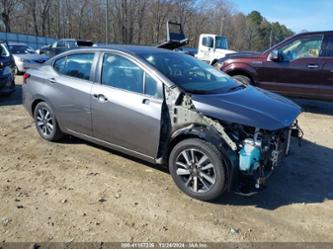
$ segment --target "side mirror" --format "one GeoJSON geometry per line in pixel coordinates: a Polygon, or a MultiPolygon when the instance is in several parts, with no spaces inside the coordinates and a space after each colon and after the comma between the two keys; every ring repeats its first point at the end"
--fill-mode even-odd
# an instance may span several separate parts
{"type": "Polygon", "coordinates": [[[269,54],[269,60],[276,62],[278,62],[280,59],[280,54],[279,50],[275,49],[269,54]]]}
{"type": "Polygon", "coordinates": [[[3,62],[0,62],[0,69],[3,69],[5,66],[3,62]]]}

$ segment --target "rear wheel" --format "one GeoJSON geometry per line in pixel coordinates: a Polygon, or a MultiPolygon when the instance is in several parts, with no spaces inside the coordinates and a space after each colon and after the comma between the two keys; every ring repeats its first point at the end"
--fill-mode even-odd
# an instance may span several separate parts
{"type": "Polygon", "coordinates": [[[242,75],[235,75],[231,77],[238,81],[242,83],[247,85],[251,85],[253,83],[251,79],[249,77],[242,75]]]}
{"type": "Polygon", "coordinates": [[[221,196],[224,190],[225,180],[225,170],[222,161],[222,155],[215,146],[201,139],[186,139],[175,146],[172,151],[169,158],[169,169],[173,179],[178,187],[185,193],[194,198],[206,201],[211,201],[221,196]]]}
{"type": "Polygon", "coordinates": [[[36,126],[36,128],[41,137],[49,141],[56,141],[62,138],[63,134],[60,130],[52,109],[48,104],[44,102],[39,102],[35,108],[34,113],[34,118],[36,126]]]}

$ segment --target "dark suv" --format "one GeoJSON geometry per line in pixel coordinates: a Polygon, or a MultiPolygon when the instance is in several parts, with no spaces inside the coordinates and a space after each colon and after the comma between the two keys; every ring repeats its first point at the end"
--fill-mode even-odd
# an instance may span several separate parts
{"type": "Polygon", "coordinates": [[[231,54],[219,61],[216,65],[218,68],[242,82],[248,84],[252,84],[259,87],[286,95],[291,96],[325,100],[333,100],[333,31],[328,31],[324,32],[311,32],[298,34],[289,38],[267,50],[261,53],[247,52],[231,54]]]}
{"type": "Polygon", "coordinates": [[[7,95],[9,95],[15,91],[14,73],[15,67],[15,63],[12,55],[9,50],[7,45],[6,42],[1,42],[0,40],[0,96],[7,95]]]}

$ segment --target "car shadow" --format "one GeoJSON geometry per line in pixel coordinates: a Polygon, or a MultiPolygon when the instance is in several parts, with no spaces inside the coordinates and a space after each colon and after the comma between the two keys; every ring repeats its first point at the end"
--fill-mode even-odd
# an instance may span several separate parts
{"type": "MultiPolygon", "coordinates": [[[[272,176],[268,181],[268,187],[262,192],[256,195],[249,197],[240,196],[232,193],[228,193],[219,198],[215,203],[222,205],[228,204],[230,205],[253,206],[271,210],[284,206],[292,204],[302,204],[319,203],[333,199],[333,149],[319,145],[310,141],[304,140],[301,147],[294,145],[291,153],[281,166],[277,168],[272,176]]],[[[144,161],[110,149],[69,136],[59,142],[69,144],[86,144],[98,148],[134,161],[165,173],[169,173],[167,167],[148,163],[144,161]]],[[[308,112],[333,115],[333,102],[329,102],[299,99],[292,99],[303,107],[304,111],[308,112]]],[[[13,106],[22,104],[22,85],[16,85],[16,91],[11,95],[7,97],[0,97],[0,106],[13,106]]]]}
{"type": "Polygon", "coordinates": [[[303,111],[306,112],[315,113],[320,114],[333,115],[333,102],[328,101],[312,100],[308,99],[292,98],[292,100],[302,107],[303,111]]]}
{"type": "Polygon", "coordinates": [[[79,138],[68,135],[67,136],[61,140],[56,142],[58,143],[63,144],[74,144],[72,145],[79,144],[85,144],[89,146],[106,151],[114,155],[120,156],[129,160],[142,164],[151,168],[154,169],[161,171],[161,172],[169,174],[168,166],[164,165],[159,165],[145,161],[141,159],[126,154],[119,151],[114,150],[85,140],[83,140],[79,138]]]}
{"type": "MultiPolygon", "coordinates": [[[[243,196],[230,192],[223,195],[213,203],[221,205],[254,206],[260,208],[271,210],[284,206],[295,204],[300,204],[304,205],[314,203],[321,203],[327,200],[333,200],[333,149],[316,144],[304,139],[300,147],[297,145],[297,141],[293,141],[293,146],[290,154],[274,172],[268,180],[266,189],[253,196],[243,196]]],[[[166,165],[158,165],[147,162],[114,150],[110,149],[73,137],[67,137],[61,141],[61,143],[80,144],[86,144],[94,147],[136,162],[167,174],[170,174],[166,165]]]]}
{"type": "Polygon", "coordinates": [[[21,105],[22,103],[22,86],[20,85],[16,85],[15,90],[16,91],[7,96],[0,96],[0,107],[3,106],[12,106],[21,105]]]}
{"type": "Polygon", "coordinates": [[[283,206],[294,204],[300,204],[304,205],[314,203],[321,203],[327,200],[333,200],[333,149],[329,148],[304,140],[299,148],[295,142],[290,154],[275,171],[268,180],[266,189],[253,196],[246,197],[230,193],[226,194],[215,202],[221,204],[248,206],[253,206],[265,209],[273,210],[283,206]]]}

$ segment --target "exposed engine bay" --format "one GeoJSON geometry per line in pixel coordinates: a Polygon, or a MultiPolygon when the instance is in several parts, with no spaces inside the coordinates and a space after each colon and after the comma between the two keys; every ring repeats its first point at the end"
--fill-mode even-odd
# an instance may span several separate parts
{"type": "Polygon", "coordinates": [[[205,115],[198,111],[193,103],[191,96],[187,94],[170,91],[168,99],[166,97],[171,125],[171,139],[180,133],[189,134],[193,134],[214,143],[223,153],[227,158],[230,163],[229,176],[229,190],[235,190],[242,189],[241,191],[247,192],[249,190],[244,190],[244,186],[251,184],[250,188],[258,190],[265,186],[266,180],[271,174],[274,169],[280,165],[284,157],[288,155],[292,136],[302,139],[303,133],[298,124],[296,119],[288,126],[272,131],[260,128],[240,124],[226,120],[218,120],[205,115]],[[235,184],[234,178],[242,179],[235,184]]]}

